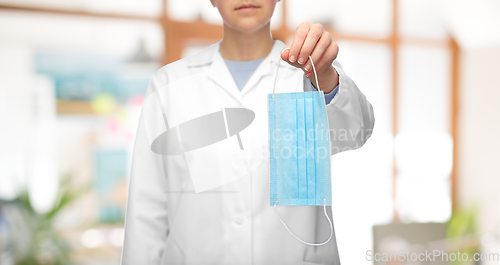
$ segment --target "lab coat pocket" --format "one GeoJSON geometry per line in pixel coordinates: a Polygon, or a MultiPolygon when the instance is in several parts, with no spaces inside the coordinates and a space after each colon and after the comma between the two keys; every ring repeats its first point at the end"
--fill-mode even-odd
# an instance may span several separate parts
{"type": "Polygon", "coordinates": [[[185,257],[183,252],[180,248],[177,243],[172,237],[173,236],[169,236],[165,245],[162,256],[161,262],[160,264],[164,265],[175,264],[182,265],[180,264],[185,264],[185,257]]]}
{"type": "Polygon", "coordinates": [[[235,137],[231,137],[220,142],[191,151],[185,153],[190,175],[196,192],[200,192],[216,188],[233,181],[243,176],[242,173],[244,168],[243,156],[239,149],[238,141],[235,137]]]}
{"type": "MultiPolygon", "coordinates": [[[[248,109],[240,108],[225,108],[219,113],[215,113],[218,120],[218,124],[211,125],[221,127],[217,132],[218,136],[216,142],[215,140],[210,144],[200,148],[185,152],[186,160],[191,178],[196,192],[200,192],[219,187],[247,175],[254,170],[261,164],[263,160],[258,129],[253,121],[255,116],[254,112],[248,109]]],[[[210,137],[209,134],[201,137],[210,137]]]]}

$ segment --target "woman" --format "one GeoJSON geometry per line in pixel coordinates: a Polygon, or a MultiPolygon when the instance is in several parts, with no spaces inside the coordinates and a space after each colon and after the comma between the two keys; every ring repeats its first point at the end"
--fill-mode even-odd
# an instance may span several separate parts
{"type": "MultiPolygon", "coordinates": [[[[172,63],[161,68],[151,78],[141,116],[134,149],[125,224],[125,235],[121,264],[340,264],[335,237],[323,246],[308,246],[294,239],[277,219],[269,202],[269,176],[267,106],[267,97],[272,91],[280,58],[289,63],[280,65],[276,83],[276,93],[314,91],[319,86],[324,93],[329,126],[332,132],[340,130],[349,131],[349,137],[338,139],[331,134],[331,154],[361,147],[369,137],[374,125],[372,106],[335,60],[339,48],[321,25],[304,22],[298,27],[289,50],[283,42],[272,40],[270,22],[277,0],[211,0],[212,5],[218,9],[224,22],[224,38],[198,54],[172,63]],[[241,133],[243,143],[234,137],[191,152],[184,152],[180,155],[163,155],[155,140],[165,131],[174,130],[180,124],[228,108],[246,108],[255,112],[255,121],[241,133]],[[319,85],[313,77],[313,61],[318,77],[319,85]]],[[[310,242],[318,242],[329,237],[330,227],[323,214],[323,207],[305,206],[281,206],[280,215],[298,236],[310,242]]],[[[331,208],[327,210],[331,220],[331,208]]]]}

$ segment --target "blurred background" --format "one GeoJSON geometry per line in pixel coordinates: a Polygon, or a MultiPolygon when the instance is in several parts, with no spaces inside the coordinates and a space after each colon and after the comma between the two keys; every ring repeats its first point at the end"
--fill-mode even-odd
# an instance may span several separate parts
{"type": "MultiPolygon", "coordinates": [[[[375,111],[376,123],[373,135],[362,149],[337,155],[332,158],[333,211],[340,256],[343,264],[369,264],[366,252],[422,251],[426,249],[438,249],[447,252],[500,253],[500,119],[500,11],[500,0],[281,0],[272,20],[273,37],[290,44],[296,27],[303,21],[323,24],[331,33],[340,46],[339,61],[372,103],[375,111]]],[[[119,264],[132,148],[142,103],[150,76],[163,65],[195,53],[222,38],[221,17],[207,0],[0,0],[0,264],[119,264]]],[[[438,264],[495,264],[499,262],[466,262],[438,264]]],[[[374,264],[404,264],[376,262],[374,264]]]]}

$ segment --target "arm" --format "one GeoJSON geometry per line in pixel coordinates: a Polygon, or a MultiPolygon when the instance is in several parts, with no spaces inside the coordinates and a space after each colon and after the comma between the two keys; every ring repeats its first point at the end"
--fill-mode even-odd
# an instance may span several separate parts
{"type": "MultiPolygon", "coordinates": [[[[121,260],[121,265],[152,264],[160,264],[161,257],[168,233],[167,195],[164,191],[166,186],[166,178],[163,157],[152,152],[150,146],[150,139],[151,131],[148,125],[148,119],[147,115],[151,113],[146,105],[149,101],[145,99],[141,114],[134,147],[129,185],[125,223],[125,234],[121,260]]],[[[154,76],[149,85],[147,95],[156,97],[156,93],[150,93],[156,89],[154,76]]]]}
{"type": "MultiPolygon", "coordinates": [[[[327,93],[324,94],[325,100],[325,104],[329,104],[335,96],[337,94],[339,87],[339,85],[337,85],[331,92],[327,93]]],[[[314,90],[318,91],[316,87],[313,85],[311,80],[308,81],[308,82],[311,87],[311,89],[309,89],[305,88],[305,91],[312,91],[314,90]]]]}
{"type": "MultiPolygon", "coordinates": [[[[338,73],[339,83],[336,88],[329,93],[325,93],[325,98],[326,108],[328,115],[331,143],[331,155],[344,151],[357,149],[364,145],[364,144],[371,135],[374,125],[375,120],[374,118],[373,107],[356,85],[345,73],[341,65],[335,60],[332,65],[338,73]]],[[[305,91],[313,91],[317,90],[311,80],[305,78],[305,91]]]]}
{"type": "Polygon", "coordinates": [[[338,91],[339,85],[337,85],[332,91],[332,92],[325,94],[325,103],[328,104],[330,103],[335,96],[338,91]]]}
{"type": "Polygon", "coordinates": [[[326,107],[329,122],[331,145],[331,155],[344,151],[357,149],[364,145],[371,135],[373,130],[375,121],[373,107],[350,77],[345,74],[341,65],[337,61],[333,61],[333,65],[339,74],[339,85],[337,94],[333,99],[326,107]]]}

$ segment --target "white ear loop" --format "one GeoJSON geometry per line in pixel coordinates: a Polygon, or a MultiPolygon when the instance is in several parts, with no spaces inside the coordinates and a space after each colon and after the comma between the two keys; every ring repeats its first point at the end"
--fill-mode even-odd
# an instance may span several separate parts
{"type": "MultiPolygon", "coordinates": [[[[275,90],[276,84],[277,76],[281,60],[281,53],[286,50],[290,50],[290,48],[284,48],[280,53],[280,59],[278,60],[278,64],[275,76],[273,88],[273,99],[274,97],[275,90]]],[[[309,57],[309,61],[310,59],[311,63],[315,77],[316,84],[317,86],[317,90],[321,92],[318,80],[317,74],[314,63],[310,55],[309,57]]]]}
{"type": "Polygon", "coordinates": [[[278,201],[275,202],[274,209],[276,215],[281,222],[292,236],[293,236],[299,241],[305,244],[312,246],[319,246],[324,245],[330,241],[333,235],[333,225],[330,219],[327,214],[326,209],[326,199],[324,199],[324,213],[329,223],[330,227],[330,235],[328,239],[324,242],[320,243],[312,243],[306,242],[297,237],[288,227],[280,217],[278,214],[276,210],[276,206],[278,202],[278,201]]]}

